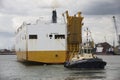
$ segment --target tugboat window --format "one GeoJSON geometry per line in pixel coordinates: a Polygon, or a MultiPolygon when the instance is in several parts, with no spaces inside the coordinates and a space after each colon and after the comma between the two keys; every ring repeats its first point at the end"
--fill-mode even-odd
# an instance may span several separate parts
{"type": "Polygon", "coordinates": [[[87,53],[87,51],[88,50],[84,49],[84,53],[87,53]]]}
{"type": "Polygon", "coordinates": [[[92,50],[88,49],[88,53],[91,53],[91,51],[92,50]]]}
{"type": "Polygon", "coordinates": [[[37,39],[37,35],[29,35],[29,39],[37,39]]]}

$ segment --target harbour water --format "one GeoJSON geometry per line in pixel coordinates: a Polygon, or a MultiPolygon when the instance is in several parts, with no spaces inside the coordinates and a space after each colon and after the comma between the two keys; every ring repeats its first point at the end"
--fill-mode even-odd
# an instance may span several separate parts
{"type": "Polygon", "coordinates": [[[62,65],[45,65],[35,64],[31,64],[21,63],[17,61],[16,56],[17,55],[0,55],[0,80],[120,80],[120,56],[114,55],[101,55],[97,56],[99,57],[106,61],[107,63],[107,64],[104,70],[80,70],[72,69],[72,70],[64,68],[64,66],[62,65]]]}

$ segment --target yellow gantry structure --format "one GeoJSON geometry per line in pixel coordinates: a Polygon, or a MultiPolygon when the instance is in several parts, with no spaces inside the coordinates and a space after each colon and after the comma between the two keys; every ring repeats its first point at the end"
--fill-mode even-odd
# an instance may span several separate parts
{"type": "Polygon", "coordinates": [[[81,16],[81,12],[78,12],[77,15],[71,16],[70,17],[67,10],[66,12],[67,26],[67,45],[68,55],[68,59],[71,59],[72,55],[77,54],[80,50],[80,45],[82,42],[82,28],[83,22],[82,24],[83,17],[81,16]]]}

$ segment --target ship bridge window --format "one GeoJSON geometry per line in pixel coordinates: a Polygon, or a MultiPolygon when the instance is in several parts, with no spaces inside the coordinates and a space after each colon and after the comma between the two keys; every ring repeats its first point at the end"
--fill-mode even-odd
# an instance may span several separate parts
{"type": "Polygon", "coordinates": [[[65,39],[65,35],[55,35],[55,39],[65,39]]]}
{"type": "Polygon", "coordinates": [[[49,36],[51,40],[53,35],[51,33],[49,36]]]}
{"type": "Polygon", "coordinates": [[[37,39],[37,35],[29,35],[29,39],[37,39]]]}

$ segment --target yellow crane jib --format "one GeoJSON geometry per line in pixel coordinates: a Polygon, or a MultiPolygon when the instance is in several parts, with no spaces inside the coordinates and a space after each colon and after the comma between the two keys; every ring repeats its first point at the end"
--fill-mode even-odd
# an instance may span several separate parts
{"type": "Polygon", "coordinates": [[[67,34],[68,32],[67,39],[67,47],[68,53],[69,55],[73,54],[73,55],[78,53],[80,49],[80,45],[82,42],[82,28],[83,22],[82,24],[83,17],[81,16],[81,12],[79,12],[73,16],[70,16],[68,12],[69,11],[64,12],[66,13],[66,17],[67,29],[67,34]]]}

